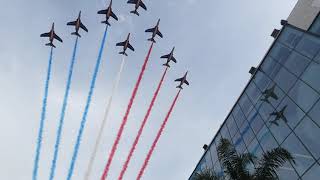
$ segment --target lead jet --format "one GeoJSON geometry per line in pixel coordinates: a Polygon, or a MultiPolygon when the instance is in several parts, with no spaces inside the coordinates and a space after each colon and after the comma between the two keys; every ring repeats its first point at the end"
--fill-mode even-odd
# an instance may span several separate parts
{"type": "Polygon", "coordinates": [[[281,119],[286,123],[288,122],[286,117],[285,117],[284,113],[287,107],[287,105],[283,107],[280,111],[276,111],[270,114],[270,116],[276,116],[274,120],[270,121],[270,123],[275,124],[276,126],[280,126],[279,125],[278,121],[281,119]]]}
{"type": "Polygon", "coordinates": [[[152,43],[156,43],[156,41],[154,39],[156,36],[157,35],[161,37],[162,39],[163,37],[163,36],[161,32],[159,31],[159,27],[160,19],[159,19],[155,27],[153,28],[148,29],[144,32],[150,32],[152,33],[152,37],[149,39],[147,40],[154,42],[152,43]]]}
{"type": "Polygon", "coordinates": [[[276,95],[274,91],[275,91],[276,84],[275,84],[269,89],[267,89],[261,94],[264,95],[264,96],[265,97],[260,100],[266,102],[270,104],[269,97],[274,98],[272,99],[278,100],[278,96],[276,95]]]}
{"type": "Polygon", "coordinates": [[[130,33],[129,33],[126,40],[124,42],[120,42],[115,45],[118,46],[123,46],[123,51],[118,53],[126,56],[128,56],[126,52],[127,48],[132,49],[130,50],[134,51],[134,49],[130,43],[129,41],[130,37],[130,33]]]}
{"type": "Polygon", "coordinates": [[[164,65],[163,63],[163,66],[170,67],[169,63],[171,62],[169,61],[173,61],[174,63],[178,63],[177,62],[174,56],[173,55],[175,47],[173,47],[172,51],[168,54],[160,57],[160,58],[167,59],[167,61],[164,65]]]}
{"type": "Polygon", "coordinates": [[[117,21],[118,21],[118,17],[116,16],[112,10],[112,0],[111,0],[108,8],[107,9],[98,11],[98,14],[105,14],[106,16],[106,20],[101,22],[102,23],[106,24],[110,26],[112,25],[109,23],[110,16],[111,17],[117,21]]]}
{"type": "Polygon", "coordinates": [[[53,40],[55,39],[61,42],[63,42],[63,40],[55,33],[54,28],[54,22],[50,31],[51,32],[41,34],[40,37],[49,37],[49,40],[50,42],[44,45],[49,46],[56,48],[57,47],[53,44],[53,40]]]}
{"type": "Polygon", "coordinates": [[[79,35],[79,30],[80,28],[87,32],[88,32],[88,30],[84,24],[82,23],[81,18],[81,11],[80,11],[77,19],[75,20],[77,21],[68,22],[67,25],[70,26],[75,26],[75,32],[70,33],[73,35],[77,35],[75,36],[81,37],[80,33],[79,35]]]}
{"type": "Polygon", "coordinates": [[[131,10],[130,13],[136,14],[138,17],[139,15],[138,11],[137,11],[139,7],[141,7],[145,10],[147,10],[147,9],[146,5],[141,1],[143,0],[130,0],[126,3],[131,4],[135,4],[135,8],[132,12],[131,10]]]}
{"type": "Polygon", "coordinates": [[[189,83],[186,78],[188,73],[188,70],[183,77],[175,80],[175,82],[180,82],[180,84],[175,88],[183,89],[182,85],[185,84],[187,84],[189,87],[189,83]]]}

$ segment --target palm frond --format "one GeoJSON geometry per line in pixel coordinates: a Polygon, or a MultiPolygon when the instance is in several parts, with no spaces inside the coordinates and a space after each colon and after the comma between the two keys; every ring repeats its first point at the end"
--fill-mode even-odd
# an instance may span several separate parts
{"type": "Polygon", "coordinates": [[[216,174],[217,173],[210,171],[212,170],[206,169],[200,172],[201,173],[196,173],[194,180],[221,180],[223,179],[216,174]]]}

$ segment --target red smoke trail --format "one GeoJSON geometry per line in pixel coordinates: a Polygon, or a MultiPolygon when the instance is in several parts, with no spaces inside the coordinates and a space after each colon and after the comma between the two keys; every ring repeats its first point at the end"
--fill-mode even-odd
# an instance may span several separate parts
{"type": "Polygon", "coordinates": [[[182,90],[179,90],[169,110],[165,118],[165,119],[162,124],[160,129],[159,130],[155,139],[149,151],[141,169],[140,170],[138,175],[137,180],[139,180],[141,179],[146,168],[153,153],[158,142],[165,127],[170,116],[178,98],[181,91],[182,90]]]}
{"type": "Polygon", "coordinates": [[[123,118],[120,128],[118,131],[117,136],[113,145],[106,165],[102,175],[101,178],[101,180],[105,180],[108,174],[109,169],[111,165],[113,158],[117,149],[117,147],[121,138],[124,128],[127,122],[130,111],[135,98],[141,81],[145,70],[153,47],[153,42],[150,47],[139,75],[138,79],[136,83],[131,97],[124,117],[123,118]]]}
{"type": "Polygon", "coordinates": [[[148,119],[155,102],[162,85],[163,82],[167,72],[168,68],[166,68],[164,72],[156,90],[153,97],[146,114],[141,125],[137,135],[135,138],[134,142],[132,146],[125,162],[123,166],[119,178],[118,176],[118,180],[122,180],[125,173],[129,164],[133,154],[135,150],[141,136],[144,128],[148,119]]]}

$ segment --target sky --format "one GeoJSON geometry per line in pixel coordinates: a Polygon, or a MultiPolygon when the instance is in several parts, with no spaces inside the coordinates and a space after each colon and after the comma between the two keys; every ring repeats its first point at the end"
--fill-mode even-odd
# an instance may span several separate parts
{"type": "MultiPolygon", "coordinates": [[[[160,29],[165,38],[157,40],[135,101],[121,141],[110,171],[109,179],[116,179],[146,111],[164,69],[161,65],[166,61],[159,59],[161,55],[168,54],[174,45],[176,47],[175,56],[178,62],[169,71],[142,137],[124,179],[128,180],[135,179],[149,149],[176,93],[174,79],[181,77],[188,69],[190,86],[183,90],[169,121],[143,177],[146,180],[173,180],[188,179],[203,153],[202,145],[210,142],[250,78],[249,68],[259,64],[273,40],[270,35],[274,28],[280,28],[280,20],[287,18],[297,0],[244,0],[240,1],[212,0],[167,0],[155,1],[145,0],[148,11],[139,9],[140,17],[128,13],[134,8],[125,1],[114,0],[113,10],[120,17],[118,22],[111,20],[112,25],[109,31],[98,78],[74,173],[73,179],[83,179],[89,159],[112,87],[112,83],[120,65],[121,57],[118,53],[121,49],[115,46],[116,42],[124,41],[128,32],[132,33],[131,44],[136,48],[135,52],[130,52],[105,130],[91,179],[98,179],[101,175],[113,142],[150,43],[145,40],[151,36],[143,31],[156,25],[157,18],[161,18],[160,29]]],[[[54,51],[52,75],[50,86],[42,152],[40,159],[39,179],[48,179],[57,127],[75,37],[69,34],[75,29],[66,26],[67,22],[75,20],[80,9],[82,13],[82,22],[89,28],[89,33],[83,33],[79,43],[77,56],[66,115],[60,154],[57,166],[56,179],[65,179],[67,174],[76,137],[89,88],[90,81],[105,25],[99,24],[105,17],[97,15],[97,11],[106,8],[110,1],[102,0],[57,0],[53,1],[47,0],[0,0],[0,81],[1,85],[0,94],[0,140],[0,179],[11,179],[20,180],[31,179],[36,145],[48,58],[50,49],[44,45],[48,41],[39,37],[40,34],[49,30],[52,22],[55,22],[56,32],[64,41],[64,43],[55,42],[57,47],[54,51]]]]}

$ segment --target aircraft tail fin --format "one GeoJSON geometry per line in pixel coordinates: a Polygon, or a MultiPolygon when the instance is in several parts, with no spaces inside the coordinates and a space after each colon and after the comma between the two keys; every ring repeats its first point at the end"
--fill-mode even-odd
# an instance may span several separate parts
{"type": "Polygon", "coordinates": [[[118,53],[126,56],[128,56],[126,52],[124,51],[118,53]]]}
{"type": "Polygon", "coordinates": [[[44,45],[49,46],[56,48],[56,46],[51,42],[44,45]]]}
{"type": "Polygon", "coordinates": [[[75,36],[81,37],[81,36],[78,32],[74,32],[70,34],[75,35],[77,35],[75,36]]]}
{"type": "Polygon", "coordinates": [[[166,64],[164,64],[162,65],[170,68],[170,65],[168,63],[164,63],[166,64]]]}
{"type": "Polygon", "coordinates": [[[153,37],[147,40],[150,41],[154,43],[156,43],[156,42],[153,37]]]}
{"type": "Polygon", "coordinates": [[[106,24],[110,26],[112,25],[108,22],[108,20],[105,21],[103,21],[100,23],[106,24]]]}
{"type": "Polygon", "coordinates": [[[137,10],[134,10],[129,12],[135,14],[138,16],[139,16],[139,12],[138,14],[137,10]]]}

